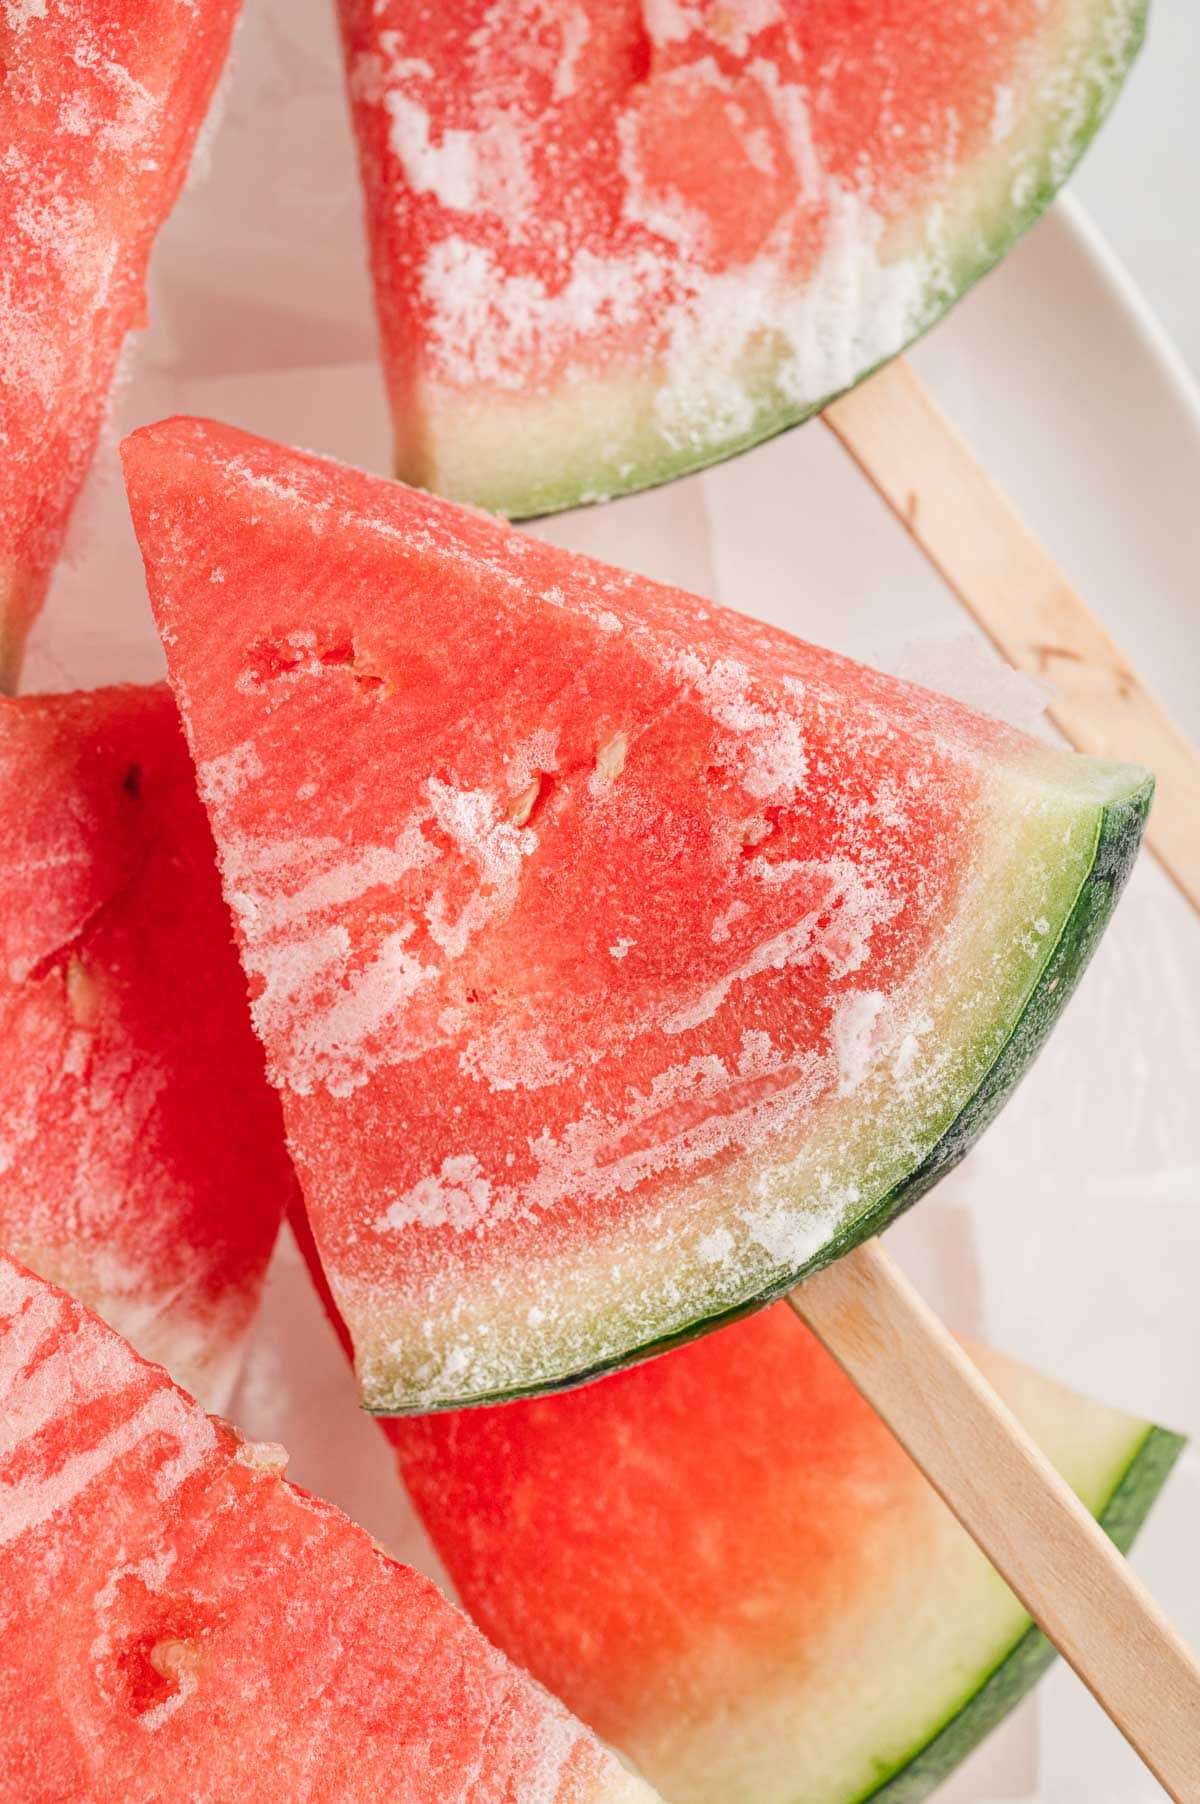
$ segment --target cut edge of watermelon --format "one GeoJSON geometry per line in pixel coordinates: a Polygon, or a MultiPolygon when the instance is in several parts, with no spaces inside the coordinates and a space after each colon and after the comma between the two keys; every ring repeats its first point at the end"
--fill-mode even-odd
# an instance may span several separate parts
{"type": "MultiPolygon", "coordinates": [[[[1126,794],[1100,804],[1091,859],[1042,971],[982,1078],[918,1164],[802,1262],[785,1269],[759,1290],[728,1307],[720,1306],[662,1334],[626,1346],[593,1362],[512,1386],[471,1390],[421,1390],[420,1395],[397,1401],[378,1371],[368,1381],[359,1362],[360,1403],[368,1413],[382,1417],[426,1414],[494,1404],[571,1389],[660,1354],[766,1306],[861,1243],[877,1235],[958,1164],[996,1115],[1038,1052],[1080,980],[1133,867],[1153,794],[1153,778],[1144,775],[1126,794]]],[[[341,1315],[354,1315],[354,1301],[335,1280],[333,1287],[341,1315]]]]}
{"type": "Polygon", "coordinates": [[[49,572],[40,575],[18,563],[9,562],[0,566],[0,696],[14,696],[18,690],[28,634],[44,602],[49,580],[49,572]]]}
{"type": "MultiPolygon", "coordinates": [[[[964,1760],[1028,1693],[1057,1657],[1055,1648],[1036,1624],[1026,1628],[974,1690],[966,1694],[924,1742],[862,1797],[858,1804],[919,1804],[964,1760]]],[[[1094,1512],[1099,1525],[1121,1553],[1128,1553],[1186,1444],[1184,1436],[1150,1424],[1101,1507],[1094,1512]]]]}
{"type": "Polygon", "coordinates": [[[223,1285],[223,1294],[202,1311],[199,1295],[185,1299],[175,1285],[164,1289],[160,1275],[146,1268],[128,1270],[120,1287],[104,1287],[87,1257],[72,1259],[68,1250],[30,1245],[9,1237],[3,1250],[37,1277],[72,1296],[135,1349],[146,1362],[164,1367],[174,1382],[210,1414],[223,1414],[230,1404],[243,1369],[258,1314],[265,1271],[237,1287],[223,1285]]]}
{"type": "Polygon", "coordinates": [[[792,405],[778,391],[776,362],[769,357],[747,382],[754,415],[746,428],[697,440],[693,431],[672,442],[655,421],[658,376],[635,373],[628,383],[605,375],[533,401],[494,392],[475,395],[418,378],[418,394],[392,395],[396,423],[394,473],[400,480],[517,520],[529,520],[655,487],[711,467],[806,422],[914,344],[1006,256],[1018,239],[1040,218],[1068,179],[1109,113],[1144,40],[1150,0],[1110,0],[1096,20],[1092,44],[1097,66],[1087,74],[1086,105],[1078,112],[1074,93],[1056,94],[1030,136],[1037,157],[1018,202],[1004,196],[985,156],[965,166],[948,209],[952,248],[915,315],[888,344],[879,344],[857,372],[818,398],[792,405]]]}

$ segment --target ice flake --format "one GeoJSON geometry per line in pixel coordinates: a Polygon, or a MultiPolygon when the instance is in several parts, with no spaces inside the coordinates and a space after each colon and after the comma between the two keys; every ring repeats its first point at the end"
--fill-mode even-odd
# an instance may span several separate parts
{"type": "Polygon", "coordinates": [[[486,1083],[494,1092],[539,1090],[570,1077],[577,1069],[577,1060],[555,1058],[540,1035],[499,1020],[491,1029],[473,1035],[460,1055],[459,1068],[464,1075],[486,1083]]]}
{"type": "Polygon", "coordinates": [[[677,674],[698,693],[714,721],[733,737],[721,752],[729,756],[747,793],[758,801],[787,801],[803,787],[807,772],[807,757],[801,722],[782,705],[776,705],[754,692],[753,680],[746,666],[732,658],[717,659],[710,668],[694,651],[680,654],[675,666],[677,674]]]}
{"type": "Polygon", "coordinates": [[[106,55],[94,39],[86,38],[75,45],[74,59],[79,67],[100,75],[105,81],[119,108],[118,116],[105,122],[99,133],[100,142],[108,149],[130,153],[149,140],[160,109],[160,101],[152,92],[134,78],[126,68],[106,55]]]}
{"type": "Polygon", "coordinates": [[[757,257],[722,274],[694,273],[688,300],[677,303],[666,317],[664,378],[654,400],[657,423],[668,444],[697,448],[752,431],[760,402],[757,390],[746,375],[755,346],[772,340],[782,347],[772,377],[782,403],[799,410],[845,388],[865,368],[895,353],[934,316],[939,264],[931,249],[904,260],[884,260],[880,250],[885,224],[859,196],[835,190],[829,202],[826,237],[820,261],[800,287],[789,274],[790,246],[786,227],[779,228],[757,257]]]}
{"type": "Polygon", "coordinates": [[[696,0],[642,0],[642,13],[647,33],[652,43],[658,45],[682,42],[702,28],[704,15],[701,7],[696,0]]]}
{"type": "Polygon", "coordinates": [[[350,936],[344,926],[332,925],[305,939],[261,943],[247,948],[245,959],[248,971],[262,980],[262,990],[250,1006],[257,1030],[271,1049],[276,1081],[304,1096],[321,1084],[333,1095],[344,1096],[368,1081],[374,1067],[400,1055],[394,1038],[408,1004],[420,986],[434,980],[438,973],[404,948],[414,929],[409,924],[384,936],[369,963],[356,967],[352,964],[350,936]],[[388,1028],[394,1043],[386,1048],[371,1045],[388,1028]]]}
{"type": "Polygon", "coordinates": [[[734,1251],[735,1245],[734,1237],[728,1229],[721,1227],[701,1237],[697,1244],[696,1255],[701,1265],[713,1265],[721,1263],[734,1251]]]}
{"type": "Polygon", "coordinates": [[[684,1172],[703,1166],[729,1147],[745,1151],[766,1146],[817,1092],[820,1080],[817,1062],[806,1055],[790,1064],[774,1054],[756,1071],[752,1050],[750,1074],[732,1073],[716,1055],[700,1055],[657,1074],[647,1094],[630,1096],[617,1125],[589,1113],[565,1125],[557,1136],[545,1130],[530,1145],[539,1170],[518,1192],[503,1193],[502,1207],[552,1208],[565,1197],[604,1197],[632,1190],[645,1179],[671,1169],[684,1172]]]}
{"type": "Polygon", "coordinates": [[[575,254],[567,284],[553,293],[533,275],[508,275],[486,247],[451,234],[432,245],[421,272],[422,293],[431,310],[432,349],[451,383],[467,388],[478,382],[515,390],[525,389],[529,381],[528,358],[559,337],[569,343],[604,324],[635,324],[645,299],[661,289],[665,274],[658,256],[644,249],[621,258],[607,258],[584,249],[575,254]]]}
{"type": "Polygon", "coordinates": [[[493,1197],[492,1186],[476,1156],[468,1154],[445,1157],[437,1174],[425,1177],[389,1205],[377,1224],[380,1229],[403,1229],[414,1225],[426,1228],[451,1227],[460,1232],[472,1230],[487,1216],[493,1197]]]}
{"type": "Polygon", "coordinates": [[[824,864],[814,861],[797,866],[797,871],[820,882],[820,899],[797,921],[754,946],[739,963],[664,1020],[662,1030],[669,1035],[689,1031],[711,1018],[724,1004],[734,986],[767,970],[808,963],[816,957],[824,957],[834,977],[849,975],[867,957],[873,930],[895,912],[896,903],[866,884],[854,866],[842,860],[824,864]],[[830,917],[823,929],[819,924],[825,915],[830,917]]]}
{"type": "Polygon", "coordinates": [[[482,880],[500,896],[509,897],[513,894],[522,858],[532,852],[538,841],[531,830],[516,828],[501,817],[495,796],[486,791],[460,789],[433,777],[427,785],[434,818],[461,851],[475,863],[482,880]]]}
{"type": "Polygon", "coordinates": [[[1011,84],[998,83],[995,88],[990,133],[992,143],[996,146],[1003,144],[1012,133],[1017,117],[1017,92],[1011,84]]]}
{"type": "Polygon", "coordinates": [[[5,0],[4,8],[6,21],[11,30],[21,33],[32,21],[45,19],[47,15],[47,0],[5,0]]]}
{"type": "Polygon", "coordinates": [[[802,1213],[792,1201],[771,1201],[738,1213],[752,1243],[762,1249],[779,1268],[797,1270],[827,1244],[837,1214],[823,1210],[819,1214],[802,1213]]]}
{"type": "Polygon", "coordinates": [[[436,859],[436,850],[423,835],[418,824],[410,823],[391,846],[369,846],[316,874],[294,892],[265,897],[256,904],[254,919],[257,933],[268,933],[291,927],[317,912],[353,901],[375,889],[389,889],[412,871],[436,859]]]}
{"type": "Polygon", "coordinates": [[[434,777],[426,785],[435,822],[476,868],[482,887],[466,901],[456,918],[449,917],[444,892],[435,889],[426,906],[426,922],[432,938],[450,959],[460,957],[470,941],[489,921],[511,909],[518,895],[521,860],[533,852],[538,842],[536,832],[503,818],[495,796],[484,790],[463,790],[434,777]]]}
{"type": "Polygon", "coordinates": [[[390,120],[389,145],[403,166],[408,182],[416,193],[431,193],[442,206],[456,210],[468,210],[476,205],[478,187],[476,135],[470,131],[446,129],[436,145],[430,135],[430,119],[427,110],[410,97],[391,88],[383,101],[390,120]]]}
{"type": "Polygon", "coordinates": [[[786,16],[780,0],[739,0],[738,6],[713,9],[709,17],[709,28],[735,56],[742,57],[748,53],[752,39],[771,27],[784,21],[786,16]]]}
{"type": "MultiPolygon", "coordinates": [[[[635,113],[627,112],[618,118],[619,167],[625,184],[623,213],[626,220],[667,241],[683,254],[703,246],[708,238],[708,217],[699,207],[687,205],[674,187],[664,188],[647,179],[642,165],[640,124],[635,113]]],[[[709,62],[711,85],[722,85],[722,79],[715,63],[709,62]]],[[[693,64],[680,73],[686,77],[696,72],[698,66],[693,64]]]]}
{"type": "Polygon", "coordinates": [[[885,1001],[883,993],[878,990],[851,992],[843,996],[836,1005],[831,1028],[831,1038],[838,1069],[838,1094],[845,1096],[855,1091],[871,1066],[877,1047],[877,1029],[885,1001]]]}
{"type": "Polygon", "coordinates": [[[730,937],[730,930],[737,920],[745,916],[748,911],[748,905],[740,899],[735,899],[726,910],[714,919],[711,930],[711,938],[714,943],[720,944],[728,941],[730,937]]]}
{"type": "Polygon", "coordinates": [[[230,801],[247,785],[263,775],[263,767],[254,740],[247,739],[224,754],[210,759],[197,767],[197,780],[203,799],[211,806],[230,801]]]}
{"type": "Polygon", "coordinates": [[[933,1022],[927,1014],[921,1014],[909,1026],[900,1038],[892,1063],[892,1073],[898,1084],[905,1085],[916,1075],[921,1054],[921,1038],[932,1030],[933,1022]]]}
{"type": "Polygon", "coordinates": [[[560,52],[555,68],[552,97],[556,103],[574,96],[579,61],[590,35],[590,24],[586,10],[582,5],[576,5],[563,15],[560,25],[560,52]]]}

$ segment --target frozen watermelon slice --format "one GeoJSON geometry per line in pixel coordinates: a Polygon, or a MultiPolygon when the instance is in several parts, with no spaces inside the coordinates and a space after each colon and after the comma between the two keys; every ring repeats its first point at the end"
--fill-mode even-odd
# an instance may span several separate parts
{"type": "Polygon", "coordinates": [[[364,1403],[381,1413],[457,1405],[577,1381],[763,1302],[881,1227],[962,1155],[1035,1054],[1107,921],[1139,840],[1151,788],[1145,772],[1062,753],[936,695],[876,674],[740,615],[532,540],[487,516],[201,421],[147,427],[125,443],[127,476],[157,617],[207,800],[264,1041],[323,1261],[353,1338],[364,1403]]]}
{"type": "Polygon", "coordinates": [[[0,1119],[0,1246],[83,1299],[213,1408],[226,1402],[281,1215],[295,1184],[283,1145],[279,1107],[247,1017],[245,987],[216,873],[212,841],[169,690],[161,685],[0,701],[0,1119]]]}
{"type": "Polygon", "coordinates": [[[927,329],[1050,202],[1110,106],[1142,37],[1144,0],[688,0],[472,0],[442,9],[398,0],[339,0],[349,84],[358,137],[399,476],[520,517],[638,489],[725,457],[807,417],[927,329]]]}
{"type": "Polygon", "coordinates": [[[541,1689],[508,1663],[426,1580],[388,1559],[342,1515],[284,1481],[282,1448],[246,1442],[204,1411],[76,1301],[0,1255],[0,1804],[226,1804],[459,1804],[651,1804],[654,1795],[541,1689]]]}
{"type": "MultiPolygon", "coordinates": [[[[678,1804],[919,1804],[1015,1706],[1052,1662],[1054,1651],[833,1360],[782,1304],[722,1332],[577,1392],[494,1407],[378,1422],[458,1595],[493,1642],[540,1678],[678,1804]]],[[[1184,1445],[1181,1437],[1085,1399],[989,1349],[972,1348],[987,1377],[1123,1551],[1129,1547],[1184,1445]]],[[[291,1222],[334,1329],[351,1351],[302,1210],[291,1222]]]]}
{"type": "MultiPolygon", "coordinates": [[[[900,1804],[923,1799],[1034,1683],[1054,1651],[831,1358],[782,1304],[703,1342],[569,1396],[388,1424],[410,1490],[461,1597],[489,1638],[549,1685],[605,1738],[627,1753],[674,1804],[900,1804]]],[[[1121,1548],[1128,1547],[1178,1454],[1180,1438],[1080,1397],[998,1355],[973,1349],[986,1374],[1121,1548]]]]}
{"type": "Polygon", "coordinates": [[[69,512],[92,457],[120,348],[129,329],[143,323],[145,270],[155,234],[174,203],[228,47],[239,0],[16,0],[0,9],[0,240],[4,245],[0,290],[0,687],[14,688],[29,626],[41,605],[50,570],[60,548],[69,512]]]}

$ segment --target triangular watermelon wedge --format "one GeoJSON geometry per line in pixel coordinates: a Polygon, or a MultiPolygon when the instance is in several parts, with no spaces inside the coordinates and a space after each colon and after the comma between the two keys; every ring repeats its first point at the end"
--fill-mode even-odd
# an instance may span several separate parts
{"type": "Polygon", "coordinates": [[[339,1512],[286,1483],[282,1447],[243,1442],[229,1425],[211,1417],[76,1301],[0,1255],[0,1804],[326,1804],[652,1804],[654,1795],[532,1681],[509,1664],[424,1578],[391,1561],[339,1512]]]}
{"type": "MultiPolygon", "coordinates": [[[[1015,1705],[1053,1659],[1053,1649],[851,1383],[784,1304],[702,1342],[570,1395],[386,1424],[409,1489],[462,1600],[486,1634],[623,1752],[677,1804],[918,1804],[1015,1705]]],[[[1079,1396],[1013,1361],[974,1347],[982,1371],[1121,1548],[1129,1546],[1183,1445],[1179,1437],[1079,1396]]]]}
{"type": "Polygon", "coordinates": [[[83,1299],[213,1408],[225,1406],[257,1305],[265,1267],[295,1180],[284,1150],[279,1108],[247,1017],[245,987],[216,873],[212,840],[169,689],[162,685],[0,701],[0,1144],[0,1246],[83,1299]]]}
{"type": "Polygon", "coordinates": [[[239,0],[13,0],[0,11],[0,232],[4,261],[0,279],[0,688],[14,688],[29,627],[40,607],[72,506],[93,455],[121,346],[129,329],[144,323],[146,266],[156,233],[174,204],[228,49],[239,0]]]}
{"type": "Polygon", "coordinates": [[[128,481],[155,609],[207,801],[263,1037],[321,1254],[353,1339],[364,1403],[381,1412],[456,1406],[580,1380],[762,1303],[883,1226],[962,1156],[1034,1056],[1107,920],[1137,847],[1151,789],[1146,773],[1057,751],[940,697],[861,668],[758,622],[538,542],[481,515],[213,424],[184,420],[140,431],[125,444],[128,481]]]}
{"type": "MultiPolygon", "coordinates": [[[[459,1596],[488,1637],[559,1696],[678,1804],[918,1804],[1015,1708],[1054,1659],[1054,1650],[822,1345],[782,1303],[704,1340],[577,1391],[486,1408],[379,1421],[406,1485],[459,1596]]],[[[978,1345],[970,1350],[991,1385],[1123,1551],[1131,1545],[1184,1445],[1180,1436],[1081,1396],[1016,1362],[978,1345]]],[[[350,1345],[301,1210],[291,1222],[330,1320],[347,1352],[350,1345]]]]}
{"type": "Polygon", "coordinates": [[[733,453],[807,417],[930,327],[1050,203],[1113,101],[1141,38],[1146,0],[655,0],[464,0],[452,7],[414,6],[407,0],[339,0],[349,88],[356,123],[399,475],[453,497],[523,517],[648,486],[733,453]]]}

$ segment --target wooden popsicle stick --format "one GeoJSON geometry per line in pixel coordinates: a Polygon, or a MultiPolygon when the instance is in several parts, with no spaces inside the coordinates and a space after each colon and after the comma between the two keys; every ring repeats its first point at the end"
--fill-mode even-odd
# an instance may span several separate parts
{"type": "Polygon", "coordinates": [[[1200,1804],[1200,1667],[1115,1547],[954,1339],[875,1240],[862,1245],[790,1293],[789,1302],[879,1414],[1048,1637],[1068,1661],[1176,1804],[1200,1804]]]}
{"type": "Polygon", "coordinates": [[[824,410],[822,417],[993,644],[1016,666],[1054,683],[1053,719],[1076,749],[1098,756],[1141,763],[1156,775],[1157,787],[1146,841],[1192,904],[1200,910],[1200,754],[1169,716],[941,412],[909,365],[898,358],[824,410]]]}

